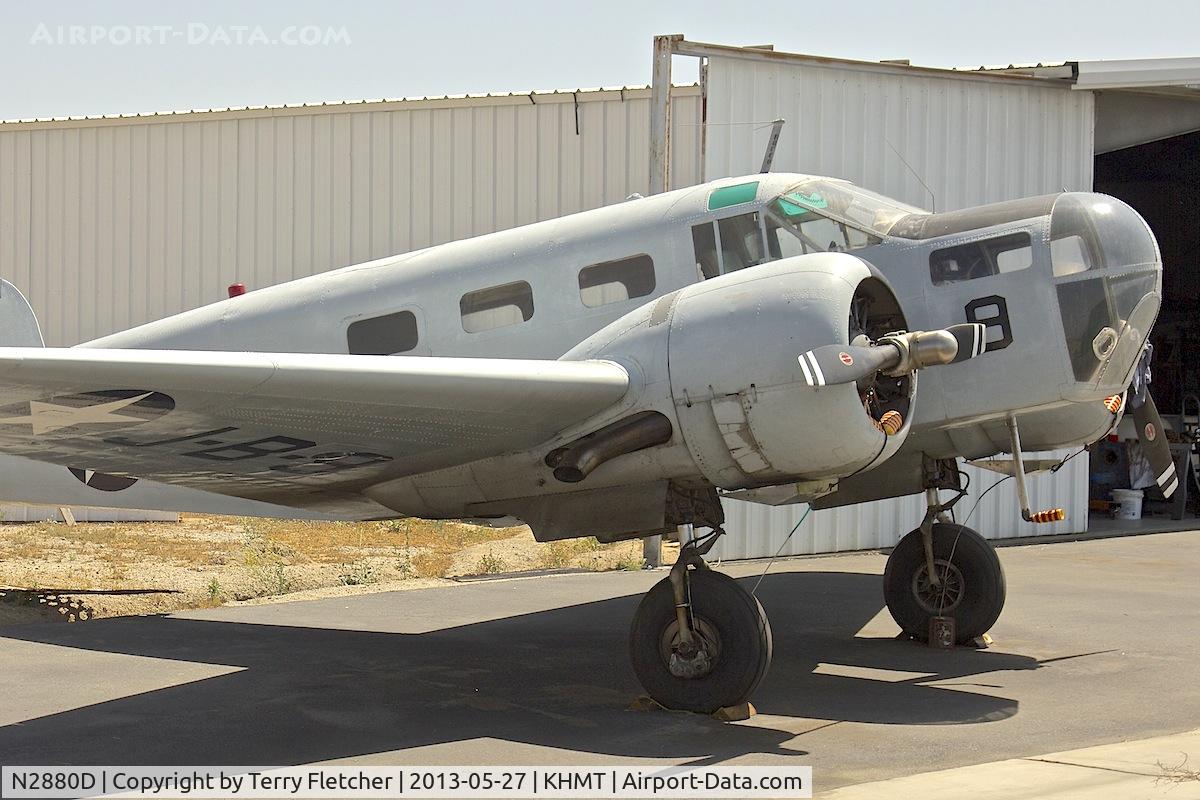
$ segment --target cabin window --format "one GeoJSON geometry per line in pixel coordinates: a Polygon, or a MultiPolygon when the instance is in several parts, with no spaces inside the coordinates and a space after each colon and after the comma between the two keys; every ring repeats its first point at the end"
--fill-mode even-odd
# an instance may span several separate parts
{"type": "Polygon", "coordinates": [[[653,259],[645,253],[628,258],[596,264],[583,268],[578,275],[578,280],[581,300],[585,306],[593,308],[649,295],[655,290],[655,277],[653,259]]]}
{"type": "Polygon", "coordinates": [[[402,311],[373,318],[359,320],[350,324],[347,330],[348,350],[350,354],[373,355],[391,355],[414,350],[418,343],[418,326],[415,314],[410,311],[402,311]]]}
{"type": "Polygon", "coordinates": [[[1024,269],[1032,266],[1032,248],[1030,236],[1026,231],[990,239],[963,244],[935,251],[930,256],[931,277],[935,285],[975,279],[1024,269]]]}
{"type": "Polygon", "coordinates": [[[534,311],[533,297],[531,285],[524,281],[520,281],[475,291],[463,295],[460,301],[460,311],[463,329],[469,333],[476,333],[519,324],[532,318],[534,311]]]}
{"type": "Polygon", "coordinates": [[[758,211],[695,225],[692,231],[697,267],[702,278],[712,278],[719,274],[731,272],[760,264],[767,260],[764,256],[763,234],[758,211]]]}

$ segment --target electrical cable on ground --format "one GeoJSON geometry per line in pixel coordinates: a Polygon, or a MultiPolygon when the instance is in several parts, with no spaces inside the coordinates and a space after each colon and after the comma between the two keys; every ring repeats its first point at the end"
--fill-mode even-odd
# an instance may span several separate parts
{"type": "Polygon", "coordinates": [[[772,557],[761,575],[760,575],[753,588],[751,594],[755,595],[767,573],[790,539],[807,517],[812,510],[812,506],[810,504],[800,519],[785,538],[776,552],[772,557]]]}

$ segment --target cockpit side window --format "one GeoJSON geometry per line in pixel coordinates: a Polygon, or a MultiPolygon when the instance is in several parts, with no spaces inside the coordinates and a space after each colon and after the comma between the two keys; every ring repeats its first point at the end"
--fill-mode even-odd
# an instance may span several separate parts
{"type": "Polygon", "coordinates": [[[887,236],[899,220],[915,216],[927,216],[927,212],[866,190],[843,181],[834,181],[822,179],[809,179],[797,185],[773,201],[772,210],[786,220],[801,223],[811,215],[828,218],[844,224],[849,228],[879,236],[887,236]]]}
{"type": "Polygon", "coordinates": [[[812,251],[806,250],[800,238],[782,222],[772,214],[767,214],[765,221],[766,240],[769,257],[774,260],[798,256],[812,251]]]}
{"type": "Polygon", "coordinates": [[[709,279],[717,277],[720,273],[720,259],[716,243],[715,224],[711,221],[695,225],[692,229],[692,234],[696,264],[700,279],[709,279]]]}
{"type": "Polygon", "coordinates": [[[962,244],[934,251],[930,256],[930,268],[932,281],[936,285],[970,280],[1024,269],[1032,266],[1032,246],[1030,234],[1024,231],[988,239],[962,244]]]}
{"type": "Polygon", "coordinates": [[[765,255],[762,229],[759,212],[753,212],[698,224],[692,228],[692,234],[697,268],[701,278],[706,279],[760,264],[769,259],[765,255]]]}
{"type": "Polygon", "coordinates": [[[726,273],[761,264],[764,260],[762,234],[757,212],[719,219],[718,228],[722,257],[722,271],[726,273]]]}
{"type": "Polygon", "coordinates": [[[691,228],[698,276],[705,279],[775,260],[811,253],[848,251],[879,244],[882,240],[880,236],[822,212],[823,196],[815,190],[801,197],[794,192],[776,199],[767,209],[700,223],[691,228]]]}
{"type": "Polygon", "coordinates": [[[781,253],[788,248],[780,242],[782,232],[797,240],[802,253],[847,251],[878,244],[882,241],[880,237],[845,221],[832,214],[829,200],[826,193],[815,186],[811,192],[795,190],[776,199],[772,204],[767,226],[768,248],[781,253]]]}
{"type": "Polygon", "coordinates": [[[773,258],[784,258],[804,253],[848,251],[881,243],[880,238],[829,218],[814,214],[809,214],[799,222],[783,220],[768,214],[766,226],[768,249],[773,258]]]}

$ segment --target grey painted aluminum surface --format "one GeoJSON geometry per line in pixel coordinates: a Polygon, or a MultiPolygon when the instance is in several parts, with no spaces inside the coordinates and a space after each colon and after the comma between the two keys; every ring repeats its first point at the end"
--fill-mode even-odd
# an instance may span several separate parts
{"type": "Polygon", "coordinates": [[[530,446],[621,398],[629,384],[626,371],[612,363],[133,350],[0,348],[0,380],[7,402],[0,423],[0,440],[8,453],[55,463],[121,473],[135,464],[138,476],[254,499],[344,513],[371,514],[373,505],[358,494],[364,486],[401,474],[431,470],[530,446]],[[120,394],[113,408],[98,416],[96,410],[114,391],[120,394]]]}

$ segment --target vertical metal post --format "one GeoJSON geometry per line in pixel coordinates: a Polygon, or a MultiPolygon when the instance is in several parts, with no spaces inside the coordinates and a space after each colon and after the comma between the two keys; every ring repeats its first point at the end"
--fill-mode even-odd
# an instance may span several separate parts
{"type": "Polygon", "coordinates": [[[700,101],[700,149],[699,182],[703,183],[707,181],[706,163],[707,149],[707,109],[708,87],[708,59],[704,57],[699,57],[699,81],[701,94],[700,101]]]}
{"type": "Polygon", "coordinates": [[[654,36],[652,76],[649,151],[649,194],[665,192],[670,186],[670,169],[671,147],[670,141],[671,93],[671,69],[674,43],[683,39],[681,34],[654,36]]]}
{"type": "Polygon", "coordinates": [[[643,538],[643,559],[645,568],[656,568],[662,566],[662,537],[658,535],[643,538]]]}

